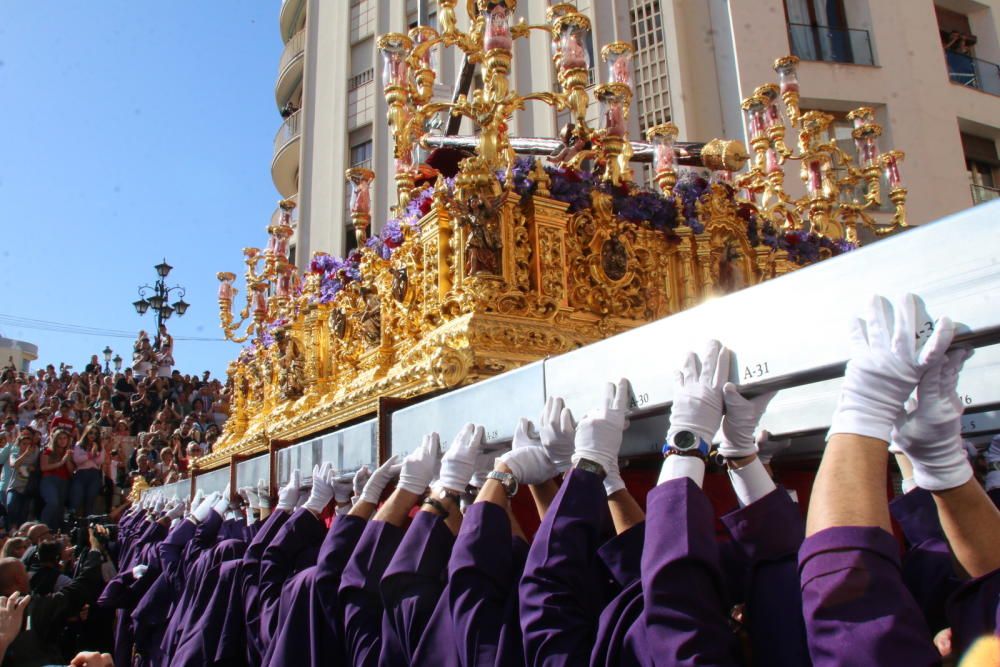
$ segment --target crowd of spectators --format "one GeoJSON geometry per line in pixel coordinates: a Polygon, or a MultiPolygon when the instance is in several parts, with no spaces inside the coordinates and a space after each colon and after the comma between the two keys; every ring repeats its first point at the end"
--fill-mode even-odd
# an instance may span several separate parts
{"type": "Polygon", "coordinates": [[[172,339],[163,326],[153,344],[143,330],[134,343],[132,367],[114,373],[101,365],[96,354],[79,371],[67,364],[49,365],[34,372],[23,372],[9,365],[0,372],[0,509],[4,514],[4,528],[9,531],[36,517],[54,530],[62,528],[67,510],[77,517],[110,512],[130,490],[134,481],[141,476],[149,486],[169,483],[187,477],[191,458],[210,452],[227,415],[227,402],[223,385],[206,371],[200,376],[182,374],[173,368],[172,339]]]}

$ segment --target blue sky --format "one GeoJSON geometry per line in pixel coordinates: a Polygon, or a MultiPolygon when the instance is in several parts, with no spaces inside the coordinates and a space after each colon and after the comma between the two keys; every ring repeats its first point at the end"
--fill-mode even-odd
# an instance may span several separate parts
{"type": "MultiPolygon", "coordinates": [[[[142,0],[8,0],[0,8],[0,314],[122,331],[154,328],[151,316],[139,317],[132,307],[138,285],[155,280],[153,266],[165,258],[175,267],[168,284],[184,284],[191,307],[185,318],[171,318],[170,329],[175,336],[222,338],[218,324],[215,273],[220,270],[240,271],[241,247],[266,243],[266,227],[278,197],[269,176],[273,137],[281,122],[272,93],[281,49],[277,0],[142,0]]],[[[40,331],[0,322],[0,334],[38,344],[41,363],[66,362],[80,368],[106,345],[130,358],[131,339],[40,331]]],[[[233,343],[177,341],[175,355],[180,371],[221,374],[239,349],[233,343]]]]}

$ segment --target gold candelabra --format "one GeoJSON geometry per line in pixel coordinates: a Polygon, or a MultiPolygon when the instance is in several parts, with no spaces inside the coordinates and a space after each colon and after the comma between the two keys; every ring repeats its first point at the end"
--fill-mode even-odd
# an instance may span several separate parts
{"type": "Polygon", "coordinates": [[[287,199],[279,201],[281,212],[278,223],[268,226],[269,243],[264,251],[254,247],[243,248],[247,290],[245,306],[238,314],[238,322],[233,314],[233,304],[239,291],[234,285],[236,274],[226,271],[216,273],[220,282],[218,293],[221,327],[227,340],[241,344],[260,332],[265,323],[289,314],[298,282],[296,267],[288,261],[289,240],[294,232],[291,222],[292,212],[296,205],[294,201],[287,199]]]}
{"type": "MultiPolygon", "coordinates": [[[[899,165],[905,155],[900,151],[880,152],[878,140],[882,133],[872,108],[862,106],[848,114],[857,151],[856,159],[840,148],[829,132],[834,116],[818,111],[801,112],[796,56],[785,56],[774,63],[779,83],[760,86],[742,102],[753,159],[745,172],[734,178],[735,187],[741,190],[740,197],[756,209],[760,217],[782,230],[803,229],[820,235],[857,243],[859,223],[877,235],[887,234],[907,226],[905,216],[906,189],[902,187],[899,165]],[[787,160],[801,161],[800,175],[805,187],[805,195],[795,200],[786,191],[784,166],[787,160]],[[888,186],[888,196],[895,209],[891,224],[880,224],[869,212],[881,205],[881,181],[883,176],[888,186]],[[786,121],[797,134],[797,152],[793,152],[785,142],[786,121]],[[784,118],[779,107],[779,99],[784,105],[784,118]]],[[[669,174],[657,178],[661,185],[669,185],[671,180],[669,174]]]]}

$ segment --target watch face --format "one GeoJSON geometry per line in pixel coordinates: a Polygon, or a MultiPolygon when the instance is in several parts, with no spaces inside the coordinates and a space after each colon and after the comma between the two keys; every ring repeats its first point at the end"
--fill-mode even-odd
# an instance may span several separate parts
{"type": "Polygon", "coordinates": [[[695,448],[697,444],[697,437],[692,431],[680,431],[675,433],[671,443],[674,448],[685,451],[695,448]]]}

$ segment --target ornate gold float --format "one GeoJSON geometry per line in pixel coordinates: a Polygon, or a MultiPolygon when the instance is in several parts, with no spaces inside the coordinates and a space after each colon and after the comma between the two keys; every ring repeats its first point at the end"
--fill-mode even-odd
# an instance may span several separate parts
{"type": "Polygon", "coordinates": [[[426,26],[378,38],[384,61],[383,81],[395,146],[396,217],[370,239],[372,171],[354,168],[345,175],[352,185],[351,216],[362,249],[344,261],[319,254],[303,277],[287,261],[292,202],[282,202],[282,219],[270,228],[268,249],[245,248],[247,305],[234,317],[235,273],[219,272],[220,317],[227,339],[251,343],[229,367],[230,417],[213,452],[196,463],[201,470],[266,450],[274,442],[294,442],[375,412],[380,397],[411,398],[475,382],[549,355],[558,354],[688,308],[706,298],[758,283],[843,250],[856,240],[856,225],[878,226],[864,211],[878,200],[879,166],[895,169],[891,195],[898,208],[893,228],[905,225],[897,153],[877,154],[878,129],[869,110],[858,110],[856,137],[867,158],[859,169],[824,136],[829,121],[813,112],[800,113],[793,58],[775,64],[782,85],[761,87],[745,104],[753,154],[751,161],[742,143],[717,139],[705,144],[678,144],[676,127],[669,123],[648,129],[648,145],[629,140],[626,130],[631,88],[630,45],[615,42],[601,51],[608,68],[607,82],[593,90],[603,109],[603,128],[588,125],[589,75],[583,43],[590,22],[570,5],[554,5],[544,27],[512,22],[516,0],[470,0],[471,30],[458,31],[453,0],[439,0],[440,33],[426,26]],[[508,83],[513,43],[537,29],[554,40],[560,91],[519,95],[508,83]],[[432,99],[435,72],[429,57],[435,46],[459,48],[482,69],[483,88],[449,102],[432,99]],[[508,137],[510,116],[530,102],[570,110],[572,119],[546,162],[536,155],[551,150],[553,141],[508,137]],[[471,148],[453,173],[416,162],[417,148],[441,147],[450,143],[471,148]],[[442,137],[428,131],[428,121],[440,112],[471,118],[478,132],[473,138],[442,137]],[[808,195],[795,201],[784,192],[782,163],[800,158],[808,195]],[[659,194],[635,185],[632,163],[650,162],[659,194]],[[785,119],[799,132],[798,156],[785,146],[785,119]],[[682,170],[684,165],[699,167],[706,180],[682,170]],[[785,104],[784,119],[776,106],[779,95],[785,104]],[[862,190],[860,202],[843,196],[862,190]]]}

